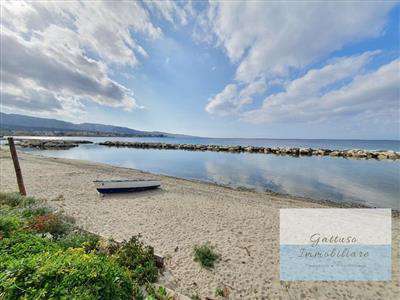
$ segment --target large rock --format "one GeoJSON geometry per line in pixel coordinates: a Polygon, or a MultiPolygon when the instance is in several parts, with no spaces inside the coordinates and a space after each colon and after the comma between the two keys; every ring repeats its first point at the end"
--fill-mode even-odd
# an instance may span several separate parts
{"type": "Polygon", "coordinates": [[[341,156],[341,152],[336,150],[337,151],[332,151],[329,155],[334,157],[337,156],[341,156]]]}
{"type": "Polygon", "coordinates": [[[312,149],[310,148],[301,148],[299,149],[300,155],[311,155],[312,153],[312,149]]]}
{"type": "Polygon", "coordinates": [[[397,153],[394,151],[381,151],[378,155],[378,159],[397,159],[398,157],[397,153]]]}

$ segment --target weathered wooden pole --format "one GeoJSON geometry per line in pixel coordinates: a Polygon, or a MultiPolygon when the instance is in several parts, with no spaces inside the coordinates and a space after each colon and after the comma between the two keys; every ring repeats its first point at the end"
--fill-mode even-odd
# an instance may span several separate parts
{"type": "Polygon", "coordinates": [[[13,137],[8,137],[8,141],[12,158],[14,166],[17,179],[18,187],[19,187],[19,191],[21,195],[26,196],[26,192],[20,167],[18,159],[17,153],[14,142],[13,137]]]}

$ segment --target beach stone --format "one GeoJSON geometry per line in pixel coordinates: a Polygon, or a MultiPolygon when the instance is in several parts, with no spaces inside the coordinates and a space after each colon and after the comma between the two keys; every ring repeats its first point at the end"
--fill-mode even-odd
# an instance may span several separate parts
{"type": "Polygon", "coordinates": [[[264,153],[271,153],[271,148],[267,147],[264,148],[264,153]]]}
{"type": "Polygon", "coordinates": [[[378,156],[378,158],[380,157],[388,159],[396,159],[397,157],[396,152],[392,151],[383,151],[385,152],[381,152],[378,156]]]}
{"type": "Polygon", "coordinates": [[[300,148],[300,150],[299,150],[301,155],[311,155],[312,153],[312,149],[310,148],[300,148]]]}
{"type": "Polygon", "coordinates": [[[264,151],[263,147],[255,147],[254,152],[263,153],[263,149],[264,151]]]}

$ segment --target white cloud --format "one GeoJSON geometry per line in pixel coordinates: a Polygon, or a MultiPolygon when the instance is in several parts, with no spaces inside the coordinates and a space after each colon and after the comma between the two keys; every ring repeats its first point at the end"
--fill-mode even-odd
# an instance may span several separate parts
{"type": "Polygon", "coordinates": [[[234,115],[245,121],[256,123],[271,122],[309,122],[330,121],[347,116],[355,122],[373,121],[388,124],[398,123],[398,90],[394,84],[397,76],[393,74],[396,62],[384,66],[365,75],[365,65],[376,52],[367,52],[361,55],[330,60],[321,68],[309,70],[311,64],[324,62],[333,52],[353,43],[382,35],[384,31],[388,13],[396,3],[392,2],[327,2],[322,4],[301,2],[253,2],[239,1],[237,2],[211,2],[207,10],[198,16],[194,34],[196,41],[211,43],[224,50],[231,62],[236,68],[234,80],[219,93],[210,99],[206,107],[206,112],[223,116],[234,115]],[[253,102],[253,96],[262,93],[277,84],[285,90],[280,93],[271,94],[264,100],[262,107],[248,111],[246,105],[253,102]],[[293,80],[293,76],[299,73],[305,75],[293,80]],[[375,79],[375,83],[366,83],[375,79]]]}
{"type": "Polygon", "coordinates": [[[333,121],[351,117],[353,121],[357,120],[363,122],[378,118],[381,122],[393,124],[398,123],[399,113],[399,93],[400,79],[398,75],[399,65],[399,60],[395,60],[374,71],[366,73],[362,71],[369,58],[373,53],[368,52],[359,56],[355,56],[339,59],[323,68],[310,70],[303,76],[289,83],[284,92],[272,95],[264,100],[262,107],[242,114],[242,118],[252,123],[285,122],[319,122],[328,120],[333,121]],[[331,86],[339,83],[343,80],[349,80],[347,84],[330,89],[331,86]]]}
{"type": "Polygon", "coordinates": [[[378,36],[383,31],[388,11],[396,4],[389,2],[364,3],[356,2],[328,2],[324,4],[300,2],[295,3],[275,2],[250,2],[242,1],[234,2],[224,1],[222,2],[211,2],[209,10],[199,20],[207,20],[207,29],[212,31],[216,39],[216,43],[224,49],[231,61],[238,64],[236,72],[236,80],[249,83],[260,77],[285,76],[291,68],[301,68],[324,57],[347,44],[364,39],[378,36]]]}
{"type": "Polygon", "coordinates": [[[252,103],[252,96],[264,92],[266,88],[266,84],[262,81],[259,81],[252,83],[247,86],[239,91],[238,85],[232,84],[227,85],[223,91],[214,97],[210,99],[206,107],[206,111],[212,114],[215,114],[223,116],[234,114],[237,114],[241,112],[241,108],[248,104],[252,103]]]}
{"type": "Polygon", "coordinates": [[[168,0],[162,1],[146,1],[145,3],[147,7],[158,15],[162,17],[169,22],[173,24],[177,23],[181,25],[186,25],[190,16],[194,14],[191,2],[187,2],[185,5],[183,2],[179,3],[174,1],[168,0]]]}
{"type": "MultiPolygon", "coordinates": [[[[263,80],[259,80],[251,83],[241,90],[240,94],[239,95],[240,98],[251,98],[251,96],[265,92],[267,86],[263,80]]],[[[248,101],[251,102],[251,100],[248,101]]]]}
{"type": "Polygon", "coordinates": [[[33,111],[46,111],[46,105],[49,112],[66,112],[72,108],[81,109],[83,101],[91,101],[104,105],[129,109],[138,107],[132,91],[110,78],[109,74],[116,68],[134,67],[149,56],[146,51],[135,38],[138,34],[147,39],[153,39],[161,36],[161,30],[151,22],[148,12],[137,2],[83,2],[41,1],[35,2],[11,1],[2,3],[2,64],[1,69],[2,81],[7,81],[2,91],[2,107],[33,111]]]}
{"type": "Polygon", "coordinates": [[[209,102],[206,107],[206,111],[212,114],[218,114],[223,116],[233,114],[236,112],[237,108],[240,104],[237,98],[237,86],[234,84],[228,84],[224,89],[224,90],[211,99],[210,98],[209,102]]]}

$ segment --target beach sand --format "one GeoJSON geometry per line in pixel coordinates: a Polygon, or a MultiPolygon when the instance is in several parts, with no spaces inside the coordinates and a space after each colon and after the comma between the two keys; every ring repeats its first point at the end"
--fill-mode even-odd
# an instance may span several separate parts
{"type": "MultiPolygon", "coordinates": [[[[230,292],[229,299],[400,299],[399,268],[399,217],[394,217],[392,224],[392,242],[393,246],[392,259],[392,282],[280,282],[279,277],[279,208],[292,208],[327,207],[328,204],[318,204],[294,198],[250,191],[242,191],[216,185],[145,173],[135,170],[74,160],[46,158],[23,153],[19,153],[21,166],[28,195],[50,199],[60,198],[56,201],[48,201],[49,205],[75,218],[78,225],[91,232],[121,240],[140,233],[146,243],[152,245],[157,253],[166,257],[166,269],[161,281],[168,287],[188,296],[198,294],[203,300],[206,296],[215,299],[214,292],[217,287],[226,287],[230,292]],[[127,178],[156,178],[162,181],[162,188],[158,190],[100,197],[94,188],[92,181],[96,179],[127,178]],[[210,241],[222,258],[213,270],[202,269],[193,259],[193,246],[210,241]]],[[[8,151],[2,149],[0,153],[1,175],[1,191],[17,191],[17,186],[12,161],[8,151]]]]}

